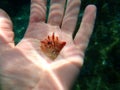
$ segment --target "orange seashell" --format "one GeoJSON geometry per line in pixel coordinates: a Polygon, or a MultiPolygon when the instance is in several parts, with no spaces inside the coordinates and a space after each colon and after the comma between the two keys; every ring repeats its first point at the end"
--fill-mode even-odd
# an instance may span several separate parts
{"type": "Polygon", "coordinates": [[[63,47],[65,46],[66,42],[62,41],[59,40],[57,35],[56,37],[53,32],[52,36],[48,36],[47,38],[42,41],[41,42],[41,46],[40,47],[42,51],[43,51],[45,55],[49,57],[50,59],[54,60],[58,55],[63,47]]]}

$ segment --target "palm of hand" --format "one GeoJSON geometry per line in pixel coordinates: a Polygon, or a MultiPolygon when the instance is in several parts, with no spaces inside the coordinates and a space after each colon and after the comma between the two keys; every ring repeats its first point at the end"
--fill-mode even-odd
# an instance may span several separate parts
{"type": "MultiPolygon", "coordinates": [[[[38,90],[42,88],[46,88],[46,90],[57,90],[68,89],[68,87],[70,87],[76,76],[79,72],[79,68],[82,66],[84,53],[85,46],[87,42],[78,42],[78,38],[79,36],[82,37],[78,34],[75,39],[74,41],[72,37],[73,31],[68,31],[64,29],[60,29],[59,26],[48,24],[47,24],[43,22],[33,22],[35,23],[30,23],[26,33],[24,37],[19,44],[15,46],[10,44],[8,45],[7,45],[4,43],[2,43],[3,45],[0,46],[1,49],[5,46],[7,46],[8,50],[1,50],[0,55],[1,64],[0,65],[0,69],[1,67],[0,73],[2,76],[3,84],[2,84],[4,89],[7,90],[7,89],[10,90],[10,88],[17,88],[14,90],[26,90],[33,89],[38,90]],[[65,41],[66,43],[62,50],[58,56],[54,61],[51,60],[43,54],[40,48],[40,41],[42,40],[52,33],[54,32],[56,36],[57,35],[58,35],[61,41],[65,41]],[[51,83],[52,85],[52,86],[50,85],[51,83]],[[7,85],[8,87],[5,86],[7,85]]],[[[89,39],[89,35],[85,37],[88,37],[89,39]]]]}
{"type": "MultiPolygon", "coordinates": [[[[80,65],[82,64],[81,60],[82,60],[78,52],[79,52],[72,40],[72,36],[63,32],[56,30],[60,28],[58,27],[43,23],[35,23],[35,25],[30,25],[30,30],[31,30],[32,27],[32,31],[29,31],[31,33],[27,33],[26,35],[18,45],[14,48],[10,47],[11,49],[3,54],[2,55],[1,62],[2,60],[2,67],[3,73],[2,71],[3,77],[8,75],[7,82],[8,82],[9,78],[13,85],[15,84],[16,87],[21,89],[21,85],[23,90],[25,89],[26,90],[29,88],[31,88],[35,87],[37,83],[39,83],[41,77],[44,77],[44,79],[48,79],[48,78],[52,79],[53,82],[50,81],[50,83],[54,83],[56,88],[57,88],[57,85],[61,84],[60,82],[64,82],[65,83],[69,81],[66,81],[74,78],[72,76],[68,77],[69,73],[64,72],[67,71],[71,72],[73,71],[75,72],[79,70],[79,63],[80,65]],[[40,49],[40,40],[44,39],[43,38],[43,37],[47,37],[48,33],[50,33],[54,32],[53,30],[53,28],[57,28],[55,29],[55,34],[61,36],[61,34],[67,37],[63,40],[66,41],[66,45],[65,46],[62,50],[59,55],[54,62],[45,56],[40,49]],[[43,29],[47,32],[43,32],[40,36],[41,31],[42,33],[41,29],[43,29]],[[56,78],[61,80],[59,82],[57,82],[56,78]],[[64,75],[60,75],[61,72],[64,75]],[[51,76],[52,73],[55,76],[51,76]],[[39,33],[39,35],[36,34],[39,33]],[[10,58],[11,60],[8,59],[10,58]],[[9,66],[8,64],[9,62],[9,66]],[[66,77],[67,75],[67,79],[66,77]],[[12,82],[11,80],[12,78],[12,82]],[[22,86],[21,84],[22,82],[22,86]],[[50,30],[47,30],[48,29],[50,30]],[[57,31],[59,32],[56,32],[57,31]],[[64,70],[65,69],[67,70],[64,70]],[[65,80],[66,79],[68,80],[65,80]]],[[[50,80],[46,80],[47,82],[50,80]]],[[[72,74],[77,74],[75,73],[74,73],[72,74]]],[[[45,81],[43,82],[42,80],[43,84],[45,81]]],[[[29,28],[27,29],[29,30],[29,28]]]]}

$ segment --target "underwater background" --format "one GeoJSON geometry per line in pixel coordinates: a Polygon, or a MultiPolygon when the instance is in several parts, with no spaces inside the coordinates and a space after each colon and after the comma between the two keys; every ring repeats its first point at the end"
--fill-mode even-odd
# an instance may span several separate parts
{"type": "MultiPolygon", "coordinates": [[[[84,66],[83,66],[79,76],[74,85],[72,90],[120,90],[120,0],[82,0],[81,11],[79,15],[76,30],[79,28],[79,24],[81,20],[82,16],[84,12],[85,7],[89,4],[95,4],[97,7],[97,16],[94,31],[91,37],[89,45],[86,51],[85,61],[84,62],[84,66]]],[[[10,16],[13,22],[15,35],[15,43],[17,44],[22,38],[23,37],[27,27],[29,19],[30,9],[30,0],[0,0],[0,8],[4,9],[10,16]]],[[[48,4],[50,3],[50,0],[48,0],[48,4]]],[[[47,4],[47,8],[49,8],[49,4],[48,6],[47,4]]]]}

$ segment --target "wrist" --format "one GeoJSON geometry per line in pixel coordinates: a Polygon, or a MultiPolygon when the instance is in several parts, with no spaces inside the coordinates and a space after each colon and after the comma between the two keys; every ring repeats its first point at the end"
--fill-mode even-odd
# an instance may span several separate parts
{"type": "Polygon", "coordinates": [[[62,84],[58,78],[53,74],[55,73],[51,74],[50,72],[45,73],[43,76],[42,76],[40,80],[36,86],[33,90],[70,90],[68,89],[67,88],[67,87],[63,85],[62,84]]]}

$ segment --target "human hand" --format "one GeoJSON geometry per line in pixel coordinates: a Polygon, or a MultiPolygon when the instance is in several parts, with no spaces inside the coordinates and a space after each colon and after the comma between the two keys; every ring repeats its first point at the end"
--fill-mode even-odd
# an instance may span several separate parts
{"type": "Polygon", "coordinates": [[[6,13],[2,10],[0,10],[0,64],[0,70],[2,90],[69,90],[71,87],[80,70],[82,65],[83,65],[84,53],[89,41],[89,38],[92,32],[96,15],[96,8],[94,5],[90,5],[86,7],[84,15],[79,29],[73,40],[72,36],[74,32],[80,7],[80,0],[68,0],[68,2],[65,13],[64,12],[64,8],[66,0],[51,0],[50,11],[47,24],[46,22],[45,24],[46,16],[46,1],[48,0],[31,0],[31,8],[30,19],[28,27],[23,39],[16,45],[14,43],[14,34],[12,30],[12,23],[10,19],[6,13]],[[62,49],[57,57],[53,60],[45,55],[41,49],[41,47],[40,49],[41,43],[39,43],[47,37],[52,35],[54,33],[56,37],[57,35],[60,41],[62,41],[66,42],[65,46],[62,49]]]}

